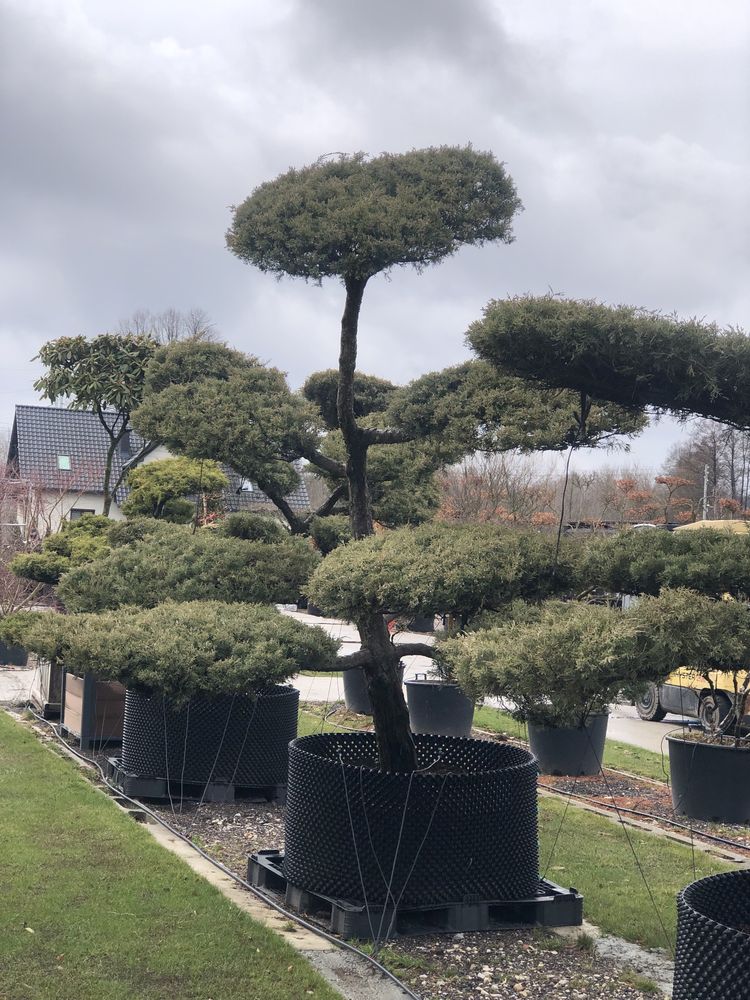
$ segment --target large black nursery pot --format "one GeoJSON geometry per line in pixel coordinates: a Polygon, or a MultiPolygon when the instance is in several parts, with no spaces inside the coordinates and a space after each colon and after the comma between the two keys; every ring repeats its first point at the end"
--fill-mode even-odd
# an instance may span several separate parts
{"type": "Polygon", "coordinates": [[[668,736],[672,798],[675,811],[692,818],[727,823],[750,823],[750,748],[706,743],[695,740],[688,740],[675,736],[668,736]]]}
{"type": "Polygon", "coordinates": [[[146,696],[127,690],[121,760],[124,771],[134,775],[179,781],[186,784],[229,783],[236,786],[263,787],[283,785],[287,780],[288,744],[297,734],[299,691],[290,686],[273,686],[254,696],[246,695],[194,696],[185,705],[175,706],[161,695],[146,696]]]}
{"type": "Polygon", "coordinates": [[[315,734],[297,739],[290,746],[285,839],[284,875],[292,886],[322,895],[372,905],[384,905],[390,898],[407,907],[473,900],[511,900],[535,897],[539,886],[537,829],[536,762],[526,749],[509,744],[434,736],[415,736],[419,770],[411,774],[378,771],[376,741],[373,733],[315,734]]]}
{"type": "Polygon", "coordinates": [[[608,721],[608,713],[589,715],[584,725],[577,727],[549,727],[531,723],[527,724],[530,748],[537,759],[540,773],[558,776],[589,776],[599,774],[603,757],[608,721]]]}
{"type": "MultiPolygon", "coordinates": [[[[352,712],[364,715],[372,715],[373,711],[363,668],[353,668],[343,672],[343,686],[345,707],[352,712]]],[[[403,664],[400,668],[401,677],[403,677],[403,664]]]]}
{"type": "Polygon", "coordinates": [[[750,870],[745,869],[707,877],[692,883],[679,894],[677,900],[678,918],[673,991],[673,1000],[747,1000],[750,991],[750,870]]]}
{"type": "Polygon", "coordinates": [[[413,733],[466,737],[470,736],[474,712],[474,703],[461,689],[457,684],[435,678],[429,678],[424,674],[405,681],[406,697],[409,712],[410,726],[413,733]]]}
{"type": "Polygon", "coordinates": [[[22,647],[18,645],[8,644],[0,640],[0,665],[9,666],[17,666],[22,667],[27,665],[28,657],[27,651],[22,647]]]}

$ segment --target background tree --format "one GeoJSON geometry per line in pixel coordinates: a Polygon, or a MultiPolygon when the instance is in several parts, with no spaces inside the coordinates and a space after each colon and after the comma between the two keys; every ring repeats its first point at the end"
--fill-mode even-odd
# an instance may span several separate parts
{"type": "Polygon", "coordinates": [[[120,322],[117,329],[120,335],[137,335],[147,337],[159,344],[167,344],[182,340],[206,341],[215,339],[215,326],[205,311],[197,306],[185,312],[172,308],[156,314],[146,309],[136,310],[131,317],[120,322]]]}
{"type": "Polygon", "coordinates": [[[34,388],[53,403],[60,398],[69,399],[69,408],[94,411],[110,441],[104,463],[103,475],[104,515],[108,515],[117,490],[128,470],[142,460],[156,446],[148,441],[124,464],[119,474],[113,475],[114,459],[121,441],[128,432],[131,413],[142,398],[146,367],[155,349],[155,344],[148,336],[103,334],[88,340],[83,336],[59,338],[44,345],[38,355],[48,372],[34,383],[34,388]]]}
{"type": "Polygon", "coordinates": [[[178,457],[151,462],[130,471],[126,480],[131,491],[121,508],[127,516],[142,515],[184,524],[194,518],[199,523],[205,523],[220,510],[221,492],[228,487],[228,479],[215,462],[178,457]]]}

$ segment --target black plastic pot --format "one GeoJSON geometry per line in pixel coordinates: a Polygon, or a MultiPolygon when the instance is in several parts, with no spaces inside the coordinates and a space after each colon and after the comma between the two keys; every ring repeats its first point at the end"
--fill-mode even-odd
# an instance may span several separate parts
{"type": "Polygon", "coordinates": [[[750,749],[704,743],[696,740],[685,740],[675,736],[668,736],[672,797],[675,811],[692,818],[728,823],[750,823],[750,749]]]}
{"type": "Polygon", "coordinates": [[[28,653],[23,647],[16,645],[10,645],[0,641],[0,665],[19,666],[26,666],[28,659],[28,653]]]}
{"type": "Polygon", "coordinates": [[[434,630],[434,623],[435,615],[417,615],[408,623],[408,631],[423,633],[432,633],[434,630]]]}
{"type": "Polygon", "coordinates": [[[739,870],[704,878],[692,883],[679,894],[677,902],[678,919],[673,990],[673,1000],[747,1000],[750,989],[750,870],[739,870]]]}
{"type": "Polygon", "coordinates": [[[599,774],[603,757],[608,721],[608,714],[604,713],[589,716],[584,726],[575,728],[565,728],[549,727],[528,723],[528,732],[530,748],[537,759],[540,773],[561,776],[586,776],[599,774]]]}
{"type": "MultiPolygon", "coordinates": [[[[361,668],[354,668],[343,672],[343,686],[345,706],[349,711],[364,715],[372,715],[372,706],[367,687],[364,672],[361,668]]],[[[400,674],[403,678],[403,666],[400,674]]]]}
{"type": "Polygon", "coordinates": [[[410,727],[413,733],[466,737],[470,736],[474,712],[474,702],[466,696],[457,684],[425,677],[416,677],[405,682],[407,704],[409,709],[410,727]]]}
{"type": "Polygon", "coordinates": [[[174,707],[160,695],[146,697],[131,691],[127,691],[122,746],[122,765],[124,770],[135,775],[182,781],[187,784],[214,783],[232,783],[239,786],[260,787],[284,784],[287,778],[288,743],[296,737],[299,693],[295,688],[275,685],[254,698],[248,695],[207,697],[195,696],[184,706],[174,707]]]}
{"type": "Polygon", "coordinates": [[[312,602],[308,600],[306,606],[306,610],[308,614],[319,617],[325,617],[325,613],[320,607],[316,605],[312,602]]]}
{"type": "Polygon", "coordinates": [[[405,906],[480,900],[522,899],[535,896],[539,885],[537,833],[536,762],[526,749],[504,743],[433,736],[414,737],[420,770],[410,775],[377,771],[374,733],[315,734],[295,740],[290,746],[286,820],[284,875],[294,887],[336,898],[379,905],[395,899],[405,906]]]}

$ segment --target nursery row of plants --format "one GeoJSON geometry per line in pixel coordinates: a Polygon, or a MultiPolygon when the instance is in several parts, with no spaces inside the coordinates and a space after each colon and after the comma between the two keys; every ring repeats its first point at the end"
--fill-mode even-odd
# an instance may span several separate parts
{"type": "MultiPolygon", "coordinates": [[[[731,710],[717,713],[710,759],[697,782],[699,742],[686,740],[685,787],[711,792],[709,801],[678,796],[678,808],[716,810],[730,800],[734,818],[750,820],[750,781],[715,778],[746,759],[742,733],[750,653],[748,540],[706,534],[631,533],[587,547],[561,537],[488,526],[403,525],[430,520],[433,472],[472,451],[547,447],[570,451],[642,429],[648,406],[749,425],[750,345],[741,335],[628,307],[533,296],[493,302],[468,332],[475,359],[400,387],[356,372],[359,318],[368,281],[396,266],[431,267],[466,245],[512,241],[512,220],[521,206],[512,179],[493,155],[443,146],[397,156],[328,158],[262,185],[234,210],[227,245],[235,257],[264,271],[312,280],[339,278],[345,291],[338,370],[312,375],[301,393],[291,393],[282,373],[219,343],[183,342],[160,348],[143,338],[61,338],[41,350],[48,373],[36,386],[50,399],[67,398],[102,413],[113,406],[122,422],[181,456],[225,463],[260,486],[288,526],[284,532],[252,519],[230,519],[219,530],[170,527],[158,519],[110,528],[84,557],[70,532],[18,566],[20,573],[52,583],[67,614],[5,622],[6,634],[64,667],[128,687],[122,764],[140,740],[163,740],[151,766],[169,758],[169,716],[184,746],[191,731],[220,733],[193,766],[208,768],[210,781],[235,782],[239,758],[265,702],[282,699],[285,680],[302,669],[362,671],[375,733],[314,734],[290,743],[284,876],[300,890],[380,905],[527,898],[539,885],[535,756],[517,746],[413,732],[402,686],[401,659],[412,654],[425,655],[472,700],[489,695],[507,698],[530,726],[535,750],[552,770],[599,764],[608,704],[618,695],[661,683],[677,666],[688,665],[705,678],[705,694],[716,694],[713,673],[719,668],[731,675],[731,710]],[[271,607],[299,596],[358,626],[362,649],[344,657],[325,633],[290,620],[271,607]],[[385,617],[439,614],[454,623],[444,642],[392,644],[385,617]],[[286,500],[304,460],[329,482],[330,496],[314,514],[298,515],[286,500]],[[627,612],[591,598],[598,590],[640,597],[627,612]],[[209,726],[197,726],[198,704],[222,704],[209,726]],[[245,733],[231,768],[223,733],[245,733]],[[347,515],[349,535],[325,530],[327,516],[347,515]],[[117,368],[118,351],[125,358],[126,378],[117,368]],[[395,529],[375,535],[375,521],[395,529]]],[[[719,996],[677,984],[675,997],[719,996]]],[[[266,722],[259,745],[270,747],[274,731],[288,730],[266,722]]],[[[104,480],[107,510],[114,494],[109,466],[104,480]]]]}

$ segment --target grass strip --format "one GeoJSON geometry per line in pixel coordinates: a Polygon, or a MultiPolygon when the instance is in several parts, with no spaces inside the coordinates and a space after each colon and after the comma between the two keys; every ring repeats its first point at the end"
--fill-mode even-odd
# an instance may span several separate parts
{"type": "Polygon", "coordinates": [[[574,886],[584,895],[584,915],[605,932],[648,947],[667,947],[659,916],[673,945],[676,925],[676,893],[694,879],[735,868],[698,850],[694,852],[695,868],[691,849],[654,835],[632,829],[627,830],[605,818],[585,811],[572,803],[565,813],[566,802],[542,796],[539,801],[540,845],[540,861],[543,875],[563,886],[574,886]],[[649,895],[649,888],[656,905],[656,911],[649,895]],[[643,872],[639,871],[633,851],[643,872]]]}
{"type": "MultiPolygon", "coordinates": [[[[608,767],[626,771],[635,775],[665,782],[669,775],[669,762],[668,755],[651,751],[620,741],[607,739],[605,746],[604,765],[608,767]]],[[[474,724],[477,728],[492,732],[503,733],[516,739],[527,740],[526,726],[514,719],[510,714],[488,706],[478,706],[475,711],[474,724]]]]}
{"type": "Polygon", "coordinates": [[[253,1000],[270,995],[276,1000],[312,997],[333,1000],[339,995],[285,942],[232,905],[219,892],[155,843],[148,833],[123,814],[69,764],[42,747],[36,737],[0,711],[0,881],[3,904],[0,915],[0,1000],[253,1000]]]}

